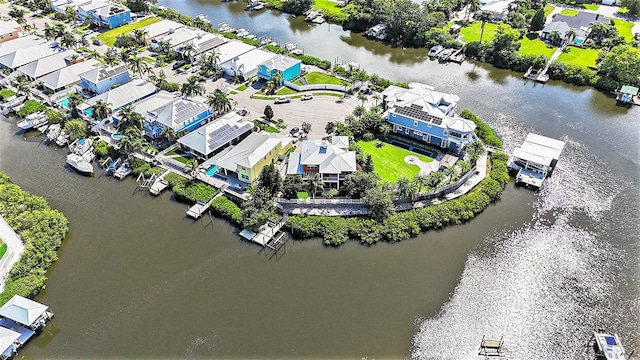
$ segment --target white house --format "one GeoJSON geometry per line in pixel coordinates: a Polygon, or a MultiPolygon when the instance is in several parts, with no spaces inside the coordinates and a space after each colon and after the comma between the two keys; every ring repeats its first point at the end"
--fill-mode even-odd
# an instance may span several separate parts
{"type": "Polygon", "coordinates": [[[349,151],[349,138],[345,136],[333,136],[331,142],[324,140],[306,140],[302,143],[300,152],[290,154],[287,170],[287,175],[296,175],[300,176],[304,179],[311,177],[316,173],[320,174],[322,180],[325,187],[340,189],[347,175],[357,171],[356,156],[356,151],[349,151]]]}

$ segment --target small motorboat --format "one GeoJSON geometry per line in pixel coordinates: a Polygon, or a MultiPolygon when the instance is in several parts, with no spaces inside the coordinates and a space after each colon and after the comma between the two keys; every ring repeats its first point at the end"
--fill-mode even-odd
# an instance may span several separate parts
{"type": "Polygon", "coordinates": [[[84,154],[89,151],[92,147],[92,143],[93,141],[89,138],[85,138],[87,139],[79,139],[74,142],[71,144],[69,146],[70,151],[76,154],[80,155],[84,154]]]}
{"type": "Polygon", "coordinates": [[[67,145],[70,139],[68,134],[62,130],[60,133],[60,134],[56,139],[56,144],[61,147],[67,145]]]}
{"type": "Polygon", "coordinates": [[[121,180],[132,173],[132,170],[129,165],[125,162],[115,171],[115,172],[113,176],[121,180]]]}
{"type": "Polygon", "coordinates": [[[47,134],[47,141],[50,142],[55,140],[58,138],[62,131],[61,126],[60,124],[53,124],[49,126],[47,134]]]}
{"type": "Polygon", "coordinates": [[[46,124],[48,122],[48,118],[46,116],[43,112],[39,112],[33,114],[27,115],[24,120],[18,122],[17,126],[24,130],[28,130],[39,127],[46,124]]]}
{"type": "Polygon", "coordinates": [[[434,57],[443,50],[443,47],[440,45],[436,45],[432,47],[428,53],[429,58],[430,57],[434,57]]]}
{"type": "Polygon", "coordinates": [[[73,153],[68,155],[67,156],[66,163],[78,172],[84,175],[90,175],[94,173],[93,165],[78,154],[73,153]]]}
{"type": "Polygon", "coordinates": [[[600,329],[592,334],[590,342],[595,354],[595,360],[623,360],[627,359],[627,355],[617,334],[612,335],[603,329],[600,329]]]}

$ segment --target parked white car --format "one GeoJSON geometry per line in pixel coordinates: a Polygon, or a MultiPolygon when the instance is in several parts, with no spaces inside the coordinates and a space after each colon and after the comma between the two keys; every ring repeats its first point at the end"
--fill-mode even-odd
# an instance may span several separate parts
{"type": "Polygon", "coordinates": [[[291,101],[291,97],[287,96],[282,96],[284,97],[277,97],[274,101],[275,104],[288,103],[292,102],[291,101]]]}

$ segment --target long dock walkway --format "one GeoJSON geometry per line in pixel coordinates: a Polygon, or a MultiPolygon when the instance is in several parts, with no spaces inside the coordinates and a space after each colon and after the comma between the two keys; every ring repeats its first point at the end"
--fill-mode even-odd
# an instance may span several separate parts
{"type": "Polygon", "coordinates": [[[224,185],[209,201],[205,202],[201,202],[199,201],[188,209],[186,212],[187,216],[197,220],[208,210],[212,201],[219,196],[224,195],[224,185]]]}
{"type": "Polygon", "coordinates": [[[14,230],[9,226],[0,214],[0,238],[7,246],[7,250],[6,252],[0,261],[0,291],[4,290],[6,277],[15,263],[20,259],[21,254],[24,250],[24,244],[14,230]]]}

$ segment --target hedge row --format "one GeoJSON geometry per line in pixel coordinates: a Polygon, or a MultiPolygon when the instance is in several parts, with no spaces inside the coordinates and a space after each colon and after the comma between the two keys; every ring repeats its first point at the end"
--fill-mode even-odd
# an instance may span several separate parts
{"type": "Polygon", "coordinates": [[[215,215],[219,216],[230,221],[235,225],[241,225],[242,221],[242,211],[240,207],[232,201],[224,196],[219,196],[211,202],[210,206],[215,215]]]}
{"type": "Polygon", "coordinates": [[[198,201],[205,202],[211,199],[218,191],[210,185],[188,179],[174,173],[169,173],[163,178],[168,181],[171,188],[179,199],[194,202],[198,201]]]}
{"type": "Polygon", "coordinates": [[[417,236],[420,232],[462,223],[472,218],[484,210],[489,204],[498,200],[503,192],[504,186],[509,179],[506,163],[507,157],[501,153],[495,153],[491,155],[492,167],[489,178],[484,179],[473,191],[454,200],[423,208],[397,213],[380,222],[365,218],[322,217],[302,215],[290,216],[287,220],[286,228],[292,228],[294,238],[301,238],[322,237],[326,245],[339,245],[350,239],[356,240],[366,244],[372,244],[379,241],[396,242],[417,236]]]}
{"type": "Polygon", "coordinates": [[[502,148],[503,145],[502,142],[495,133],[493,129],[476,115],[470,111],[465,109],[460,114],[460,116],[466,119],[471,120],[476,124],[475,134],[486,144],[498,148],[502,148]]]}
{"type": "Polygon", "coordinates": [[[13,184],[5,174],[0,172],[0,213],[9,225],[18,233],[25,245],[25,249],[19,261],[15,263],[6,280],[4,290],[0,295],[0,304],[4,304],[16,294],[26,297],[33,298],[45,285],[47,268],[57,259],[57,251],[68,230],[68,222],[64,215],[58,211],[50,208],[45,199],[39,196],[32,195],[13,184]]]}

